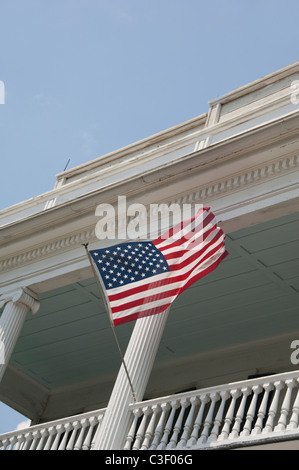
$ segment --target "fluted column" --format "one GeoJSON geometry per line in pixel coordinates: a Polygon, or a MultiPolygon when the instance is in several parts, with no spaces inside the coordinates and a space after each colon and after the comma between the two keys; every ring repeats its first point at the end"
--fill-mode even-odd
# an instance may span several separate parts
{"type": "Polygon", "coordinates": [[[1,381],[10,358],[13,351],[21,330],[27,314],[29,310],[34,314],[38,311],[40,304],[35,294],[27,288],[20,288],[2,295],[0,299],[0,308],[5,307],[0,317],[0,383],[1,381]]]}
{"type": "MultiPolygon", "coordinates": [[[[148,381],[168,316],[169,308],[165,312],[155,315],[137,320],[128,345],[124,358],[136,396],[137,401],[142,400],[148,381]]],[[[115,450],[123,448],[133,415],[129,412],[128,405],[133,402],[132,398],[132,394],[128,379],[123,366],[122,366],[119,372],[101,425],[94,440],[94,450],[115,450]]]]}

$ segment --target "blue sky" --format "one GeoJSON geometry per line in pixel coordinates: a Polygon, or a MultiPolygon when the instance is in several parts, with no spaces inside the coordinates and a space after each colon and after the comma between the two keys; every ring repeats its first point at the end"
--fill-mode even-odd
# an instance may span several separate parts
{"type": "MultiPolygon", "coordinates": [[[[63,170],[70,158],[68,169],[192,118],[208,111],[208,101],[290,64],[298,60],[299,30],[298,26],[299,4],[297,0],[37,0],[0,0],[0,79],[5,85],[5,104],[0,104],[0,151],[2,166],[0,185],[0,209],[7,207],[52,189],[55,183],[55,175],[63,170]]],[[[4,414],[8,411],[0,403],[0,433],[13,429],[23,417],[4,414]]]]}

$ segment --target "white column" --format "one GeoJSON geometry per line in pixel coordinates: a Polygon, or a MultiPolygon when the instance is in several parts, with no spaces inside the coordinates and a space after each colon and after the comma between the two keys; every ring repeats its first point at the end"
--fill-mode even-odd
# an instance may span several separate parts
{"type": "Polygon", "coordinates": [[[40,304],[35,294],[27,288],[20,288],[13,291],[2,295],[0,299],[0,308],[5,307],[0,317],[0,348],[2,352],[0,359],[0,383],[1,381],[10,358],[13,351],[21,330],[27,314],[29,310],[34,314],[38,311],[40,304]]]}
{"type": "MultiPolygon", "coordinates": [[[[141,401],[143,397],[164,329],[168,315],[169,308],[165,312],[155,315],[137,320],[128,345],[124,358],[133,387],[136,394],[136,400],[141,401]]],[[[123,448],[128,431],[133,417],[129,411],[128,405],[133,403],[132,393],[128,379],[123,365],[119,372],[101,425],[94,440],[94,450],[118,450],[123,448]]]]}

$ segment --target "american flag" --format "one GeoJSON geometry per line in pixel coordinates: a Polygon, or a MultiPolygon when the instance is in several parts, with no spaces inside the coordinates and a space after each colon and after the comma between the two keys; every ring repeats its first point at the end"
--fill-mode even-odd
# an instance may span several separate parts
{"type": "Polygon", "coordinates": [[[215,269],[227,255],[224,242],[225,237],[222,229],[217,226],[215,217],[209,208],[202,208],[193,218],[183,221],[155,240],[127,242],[102,249],[89,250],[104,289],[113,324],[117,325],[151,315],[157,314],[166,310],[179,294],[199,279],[215,269]]]}

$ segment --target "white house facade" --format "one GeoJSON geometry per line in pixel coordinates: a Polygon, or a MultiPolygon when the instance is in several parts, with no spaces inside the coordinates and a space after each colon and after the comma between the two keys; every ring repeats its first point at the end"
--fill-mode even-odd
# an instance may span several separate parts
{"type": "MultiPolygon", "coordinates": [[[[299,92],[299,66],[298,62],[209,102],[209,112],[153,136],[59,174],[53,190],[0,211],[0,360],[0,400],[31,419],[29,428],[0,435],[0,449],[46,450],[50,449],[190,451],[205,449],[299,449],[299,331],[298,310],[299,288],[299,92]],[[226,236],[226,247],[229,254],[214,271],[188,288],[164,313],[117,326],[116,331],[135,392],[134,396],[114,338],[108,316],[83,244],[91,249],[107,247],[118,241],[97,238],[96,227],[99,220],[98,205],[108,204],[115,209],[118,227],[126,228],[131,215],[118,210],[119,197],[125,197],[127,206],[138,203],[149,209],[153,204],[202,204],[211,208],[226,236]]],[[[114,226],[112,218],[107,221],[108,229],[114,226]]]]}

